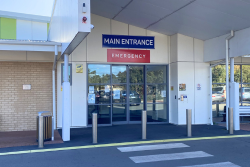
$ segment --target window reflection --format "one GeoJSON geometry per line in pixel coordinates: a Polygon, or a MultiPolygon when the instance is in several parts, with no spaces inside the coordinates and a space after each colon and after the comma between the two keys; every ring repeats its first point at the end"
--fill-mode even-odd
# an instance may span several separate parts
{"type": "Polygon", "coordinates": [[[166,66],[147,66],[147,83],[166,83],[166,66]]]}
{"type": "Polygon", "coordinates": [[[110,65],[99,65],[91,64],[89,65],[88,66],[88,82],[91,83],[110,83],[110,65]]]}

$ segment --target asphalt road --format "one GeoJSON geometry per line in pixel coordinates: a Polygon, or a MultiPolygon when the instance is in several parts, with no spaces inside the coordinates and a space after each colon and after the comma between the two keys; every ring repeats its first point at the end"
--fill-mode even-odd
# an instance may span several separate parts
{"type": "Polygon", "coordinates": [[[190,166],[206,164],[210,164],[210,166],[216,167],[215,163],[220,163],[216,166],[235,167],[239,166],[244,167],[250,167],[250,138],[232,138],[230,139],[219,139],[207,140],[189,141],[165,143],[143,144],[141,148],[135,147],[139,145],[123,146],[119,147],[127,147],[119,150],[117,146],[98,148],[91,148],[74,150],[58,151],[54,152],[34,153],[14,155],[6,155],[0,156],[0,167],[40,167],[49,166],[72,167],[146,167],[173,167],[190,166]],[[129,152],[121,152],[125,150],[129,152]],[[164,145],[158,145],[160,144],[166,144],[164,145]],[[131,147],[133,148],[126,148],[131,147]]]}

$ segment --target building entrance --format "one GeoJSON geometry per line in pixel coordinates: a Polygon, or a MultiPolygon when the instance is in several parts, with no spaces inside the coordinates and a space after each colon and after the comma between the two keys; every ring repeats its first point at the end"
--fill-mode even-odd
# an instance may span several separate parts
{"type": "Polygon", "coordinates": [[[88,98],[95,95],[95,100],[92,101],[88,100],[88,123],[92,125],[91,118],[93,112],[98,113],[98,124],[126,124],[141,123],[141,114],[143,110],[147,110],[147,118],[148,122],[168,122],[168,113],[167,109],[168,104],[167,79],[167,66],[159,65],[101,65],[89,64],[88,67],[88,98]]]}

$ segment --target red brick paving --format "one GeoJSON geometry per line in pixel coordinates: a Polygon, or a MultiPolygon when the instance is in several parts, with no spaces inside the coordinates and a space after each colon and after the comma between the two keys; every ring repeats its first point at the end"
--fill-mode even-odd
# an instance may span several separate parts
{"type": "MultiPolygon", "coordinates": [[[[0,132],[0,148],[10,147],[23,146],[38,145],[37,141],[36,140],[36,131],[15,131],[13,132],[0,132]]],[[[54,135],[54,141],[48,141],[44,142],[45,146],[47,144],[52,144],[63,143],[63,142],[60,135],[57,130],[55,130],[54,135]]]]}

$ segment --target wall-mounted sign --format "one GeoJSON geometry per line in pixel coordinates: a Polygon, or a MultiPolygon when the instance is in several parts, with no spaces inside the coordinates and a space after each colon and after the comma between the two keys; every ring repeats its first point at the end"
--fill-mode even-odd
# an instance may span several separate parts
{"type": "Polygon", "coordinates": [[[197,90],[201,90],[201,84],[197,84],[197,90]]]}
{"type": "Polygon", "coordinates": [[[120,90],[114,90],[113,100],[114,99],[120,99],[120,90]]]}
{"type": "Polygon", "coordinates": [[[30,84],[28,85],[23,85],[23,90],[31,90],[31,85],[30,84]]]}
{"type": "Polygon", "coordinates": [[[179,84],[179,91],[186,91],[186,84],[179,84]]]}
{"type": "Polygon", "coordinates": [[[161,90],[161,95],[162,97],[166,97],[166,91],[164,89],[162,92],[161,90]]]}
{"type": "Polygon", "coordinates": [[[81,64],[76,64],[76,73],[83,73],[83,65],[81,64]]]}
{"type": "Polygon", "coordinates": [[[107,62],[122,62],[139,63],[150,63],[150,50],[135,50],[111,49],[107,49],[107,62]]]}
{"type": "Polygon", "coordinates": [[[134,36],[116,35],[109,35],[103,34],[102,37],[102,45],[103,47],[114,48],[133,48],[150,49],[155,49],[155,43],[154,36],[134,36]]]}
{"type": "Polygon", "coordinates": [[[95,94],[88,94],[88,103],[91,104],[95,104],[95,94]]]}

